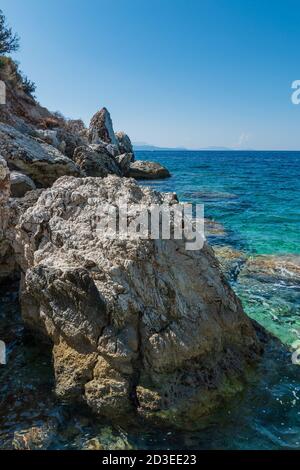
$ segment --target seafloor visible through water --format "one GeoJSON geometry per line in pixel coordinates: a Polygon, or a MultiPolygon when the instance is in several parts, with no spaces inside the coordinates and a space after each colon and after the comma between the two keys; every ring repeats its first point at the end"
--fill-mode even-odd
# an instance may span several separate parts
{"type": "Polygon", "coordinates": [[[9,365],[0,367],[0,448],[39,448],[62,449],[86,448],[105,449],[300,449],[300,366],[292,364],[289,351],[300,336],[300,152],[136,152],[137,158],[158,161],[168,167],[172,174],[170,179],[141,183],[158,190],[176,192],[181,201],[205,203],[205,216],[208,220],[207,235],[232,285],[242,300],[246,312],[282,341],[287,348],[281,348],[276,344],[270,344],[251,382],[243,391],[214,414],[200,423],[197,431],[183,432],[166,429],[158,431],[149,427],[125,429],[92,417],[87,410],[80,407],[72,408],[56,401],[53,392],[52,369],[48,354],[24,335],[15,287],[0,286],[0,338],[8,343],[9,365]]]}

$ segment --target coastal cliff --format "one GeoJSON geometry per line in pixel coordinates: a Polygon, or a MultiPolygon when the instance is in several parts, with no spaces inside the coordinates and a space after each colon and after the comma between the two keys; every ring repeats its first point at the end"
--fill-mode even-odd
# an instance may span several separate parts
{"type": "Polygon", "coordinates": [[[138,185],[131,176],[143,179],[170,176],[168,170],[158,164],[136,162],[130,139],[124,132],[114,133],[111,117],[104,107],[92,119],[88,129],[79,121],[68,121],[40,107],[30,95],[27,99],[14,89],[8,78],[7,65],[0,78],[8,85],[7,104],[2,106],[0,130],[0,280],[20,277],[20,298],[23,320],[33,335],[51,343],[57,396],[66,401],[86,403],[95,413],[113,420],[130,419],[137,415],[157,419],[180,426],[192,427],[193,423],[243,387],[249,369],[254,366],[262,352],[262,346],[252,323],[244,313],[240,302],[225,279],[212,249],[206,243],[202,250],[186,252],[183,240],[124,240],[100,238],[90,223],[107,204],[114,205],[120,200],[134,208],[136,204],[146,208],[154,204],[173,205],[177,200],[176,195],[160,193],[138,185]]]}

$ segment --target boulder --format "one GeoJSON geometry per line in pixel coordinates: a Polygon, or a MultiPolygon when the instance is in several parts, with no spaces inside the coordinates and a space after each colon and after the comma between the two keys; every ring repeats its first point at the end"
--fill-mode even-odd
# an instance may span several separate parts
{"type": "Polygon", "coordinates": [[[112,174],[121,175],[121,171],[119,166],[115,159],[103,148],[99,148],[99,151],[94,151],[90,148],[86,146],[77,147],[74,153],[74,160],[84,174],[88,176],[103,177],[112,174]]]}
{"type": "Polygon", "coordinates": [[[184,240],[155,240],[136,238],[109,237],[98,231],[98,224],[110,208],[121,202],[128,204],[132,219],[138,216],[137,206],[144,209],[155,204],[173,205],[177,200],[174,194],[163,194],[139,186],[134,180],[109,176],[105,178],[83,178],[63,177],[41,193],[36,203],[21,215],[15,234],[16,252],[23,274],[21,300],[23,317],[28,326],[52,341],[57,393],[66,400],[84,400],[96,413],[118,421],[139,415],[162,420],[181,426],[190,427],[227,397],[240,390],[248,370],[258,359],[262,349],[252,323],[244,313],[240,302],[222,274],[212,249],[205,244],[202,250],[186,251],[184,240]]]}
{"type": "Polygon", "coordinates": [[[36,187],[33,181],[27,176],[23,174],[18,172],[13,171],[10,173],[11,193],[12,197],[18,197],[16,198],[22,197],[29,191],[36,189],[36,187]]]}
{"type": "Polygon", "coordinates": [[[121,154],[129,153],[133,154],[133,147],[130,139],[128,135],[125,133],[121,131],[116,133],[115,134],[116,138],[118,142],[118,146],[121,154]]]}
{"type": "Polygon", "coordinates": [[[149,161],[139,161],[134,162],[130,164],[130,168],[127,176],[137,179],[159,179],[166,178],[171,176],[169,172],[165,167],[158,163],[149,161]]]}
{"type": "Polygon", "coordinates": [[[0,152],[7,162],[9,169],[18,171],[30,177],[38,185],[44,187],[50,186],[56,179],[63,175],[69,175],[80,176],[80,169],[74,162],[64,155],[57,149],[53,146],[25,135],[8,125],[0,124],[0,152]]]}
{"type": "Polygon", "coordinates": [[[113,126],[110,114],[106,108],[104,107],[93,116],[90,123],[88,137],[89,135],[89,143],[98,143],[100,140],[108,144],[118,145],[118,142],[116,138],[114,133],[113,126]]]}

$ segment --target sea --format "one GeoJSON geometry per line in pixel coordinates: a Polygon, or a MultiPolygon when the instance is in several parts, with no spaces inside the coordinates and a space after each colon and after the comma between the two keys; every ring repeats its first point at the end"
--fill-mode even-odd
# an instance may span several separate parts
{"type": "Polygon", "coordinates": [[[0,448],[22,447],[29,429],[35,426],[44,430],[45,436],[40,448],[62,449],[104,448],[109,449],[248,449],[300,449],[300,365],[292,358],[300,342],[300,152],[254,151],[136,151],[136,159],[160,162],[169,169],[172,177],[162,180],[141,181],[140,184],[159,191],[176,192],[180,202],[203,203],[207,225],[207,242],[211,244],[230,283],[241,299],[246,313],[264,327],[279,340],[270,343],[251,380],[242,391],[209,417],[200,421],[197,430],[187,431],[132,426],[128,429],[97,419],[79,407],[74,409],[52,399],[53,379],[48,355],[41,354],[39,347],[24,337],[15,290],[0,290],[0,329],[11,317],[11,330],[6,335],[12,359],[16,367],[13,375],[2,365],[0,369],[0,448]]]}

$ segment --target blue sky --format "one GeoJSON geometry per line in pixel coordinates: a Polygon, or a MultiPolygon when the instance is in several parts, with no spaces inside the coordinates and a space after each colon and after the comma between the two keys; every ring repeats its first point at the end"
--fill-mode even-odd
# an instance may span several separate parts
{"type": "Polygon", "coordinates": [[[300,37],[300,3],[295,0],[64,0],[41,1],[37,0],[1,0],[1,6],[10,24],[21,36],[21,50],[13,56],[20,62],[21,68],[37,85],[37,96],[40,102],[53,111],[59,110],[68,117],[82,117],[87,124],[94,112],[104,105],[110,110],[116,130],[125,130],[135,140],[162,146],[182,146],[193,148],[212,146],[265,149],[300,149],[300,107],[291,103],[291,83],[300,77],[299,53],[300,37]]]}

